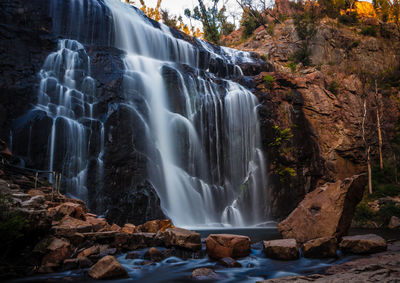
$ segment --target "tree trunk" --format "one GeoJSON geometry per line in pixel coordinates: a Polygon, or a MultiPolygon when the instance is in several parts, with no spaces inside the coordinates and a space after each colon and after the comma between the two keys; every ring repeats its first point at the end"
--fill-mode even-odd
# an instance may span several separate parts
{"type": "Polygon", "coordinates": [[[372,188],[372,173],[370,157],[370,147],[368,147],[367,154],[367,159],[368,175],[368,186],[369,194],[372,194],[373,193],[372,188]]]}
{"type": "Polygon", "coordinates": [[[368,190],[371,195],[372,193],[372,174],[370,158],[370,147],[367,143],[365,136],[365,123],[367,111],[367,106],[366,97],[364,96],[363,106],[364,110],[362,121],[362,136],[365,146],[366,150],[366,154],[368,173],[368,190]]]}
{"type": "Polygon", "coordinates": [[[383,170],[383,163],[382,148],[383,144],[382,139],[382,135],[380,119],[380,107],[377,84],[377,80],[375,80],[375,98],[377,106],[376,114],[377,118],[377,127],[378,133],[379,149],[380,165],[380,169],[383,170]]]}

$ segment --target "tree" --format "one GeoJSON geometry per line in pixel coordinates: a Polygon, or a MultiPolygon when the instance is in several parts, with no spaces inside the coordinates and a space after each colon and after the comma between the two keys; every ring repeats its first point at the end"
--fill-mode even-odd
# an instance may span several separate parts
{"type": "Polygon", "coordinates": [[[203,27],[204,35],[205,39],[213,43],[218,44],[222,34],[225,34],[231,30],[232,26],[228,23],[227,18],[225,15],[226,9],[224,4],[220,10],[218,7],[219,0],[211,0],[212,5],[209,8],[205,5],[203,0],[198,0],[199,5],[194,7],[192,11],[189,9],[185,9],[184,13],[186,17],[192,18],[201,22],[203,27]]]}
{"type": "MultiPolygon", "coordinates": [[[[148,17],[156,21],[159,21],[161,18],[161,6],[162,0],[157,0],[157,4],[155,8],[147,7],[144,0],[139,0],[140,6],[141,4],[140,10],[148,17]]],[[[125,3],[135,6],[139,6],[138,5],[135,0],[125,0],[125,3]]]]}

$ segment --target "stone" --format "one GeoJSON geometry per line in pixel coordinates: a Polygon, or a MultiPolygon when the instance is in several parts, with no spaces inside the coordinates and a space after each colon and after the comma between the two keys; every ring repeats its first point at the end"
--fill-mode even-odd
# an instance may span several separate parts
{"type": "Polygon", "coordinates": [[[236,258],[244,257],[250,255],[250,238],[246,236],[239,235],[223,234],[210,234],[206,239],[206,251],[210,258],[217,259],[229,257],[236,258]]]}
{"type": "Polygon", "coordinates": [[[230,268],[242,267],[242,265],[234,259],[230,257],[225,257],[227,258],[222,258],[218,260],[218,264],[219,262],[222,266],[230,268]]]}
{"type": "Polygon", "coordinates": [[[108,248],[107,244],[106,246],[94,245],[80,252],[77,256],[77,258],[86,258],[96,254],[99,254],[101,249],[103,250],[108,248]]]}
{"type": "Polygon", "coordinates": [[[387,250],[387,244],[385,240],[381,237],[377,235],[373,234],[367,234],[365,235],[347,236],[343,237],[340,243],[340,249],[347,253],[362,254],[367,254],[381,252],[387,250]]]}
{"type": "Polygon", "coordinates": [[[199,233],[184,229],[180,228],[169,228],[165,230],[164,235],[165,244],[168,248],[172,246],[184,248],[192,250],[197,250],[201,249],[201,238],[199,233]]]}
{"type": "Polygon", "coordinates": [[[86,268],[87,268],[93,265],[92,261],[85,257],[80,257],[82,258],[78,258],[68,259],[64,260],[63,265],[63,270],[81,269],[86,268]]]}
{"type": "Polygon", "coordinates": [[[315,190],[307,194],[305,198],[291,214],[284,220],[278,224],[278,231],[282,234],[283,238],[293,238],[302,243],[314,239],[324,237],[340,237],[346,234],[351,224],[356,205],[361,201],[366,181],[366,174],[352,176],[336,183],[328,183],[315,189],[315,190]]]}
{"type": "Polygon", "coordinates": [[[164,259],[164,255],[156,248],[155,247],[151,247],[150,249],[145,252],[144,257],[146,259],[148,259],[154,262],[158,262],[163,260],[164,259]]]}
{"type": "Polygon", "coordinates": [[[94,265],[91,268],[88,273],[88,275],[94,279],[107,279],[120,278],[124,278],[128,277],[128,275],[126,271],[122,266],[115,258],[114,256],[106,256],[101,259],[94,265]]]}
{"type": "Polygon", "coordinates": [[[137,226],[137,231],[144,232],[156,233],[159,231],[163,232],[167,229],[170,228],[174,228],[174,226],[171,221],[172,220],[166,219],[162,220],[155,220],[149,221],[141,225],[137,226]]]}
{"type": "Polygon", "coordinates": [[[213,269],[209,268],[198,268],[193,270],[191,275],[190,278],[196,280],[215,280],[219,279],[219,277],[218,275],[213,269]]]}
{"type": "Polygon", "coordinates": [[[43,191],[35,189],[30,189],[27,193],[31,196],[36,196],[38,195],[45,196],[45,193],[43,191]]]}
{"type": "Polygon", "coordinates": [[[49,209],[49,213],[54,217],[60,219],[64,217],[65,216],[70,216],[77,219],[86,220],[85,214],[83,209],[79,204],[70,202],[66,202],[54,207],[53,207],[49,209]]]}
{"type": "Polygon", "coordinates": [[[120,232],[121,231],[121,227],[118,225],[114,223],[114,225],[113,223],[109,229],[111,231],[120,232]]]}
{"type": "Polygon", "coordinates": [[[337,243],[337,242],[336,238],[332,237],[326,237],[322,238],[319,238],[308,241],[302,245],[302,249],[303,251],[304,257],[313,258],[323,258],[336,257],[337,243]]]}
{"type": "Polygon", "coordinates": [[[136,226],[132,224],[128,223],[124,225],[121,230],[122,233],[133,234],[135,232],[135,228],[136,226]]]}
{"type": "Polygon", "coordinates": [[[105,228],[109,227],[109,225],[105,218],[92,217],[90,216],[88,217],[86,217],[86,222],[92,225],[92,231],[99,231],[103,229],[103,230],[107,230],[105,228]]]}
{"type": "Polygon", "coordinates": [[[81,233],[90,232],[92,231],[92,225],[89,223],[79,219],[74,218],[69,216],[65,216],[60,222],[60,224],[52,227],[52,229],[56,235],[61,235],[66,237],[71,236],[77,232],[81,233]]]}
{"type": "Polygon", "coordinates": [[[400,218],[396,216],[392,216],[388,225],[388,228],[391,229],[396,229],[400,228],[400,218]]]}
{"type": "Polygon", "coordinates": [[[36,195],[27,200],[23,202],[22,203],[22,207],[27,208],[40,208],[44,205],[45,201],[45,197],[42,195],[36,195]]]}
{"type": "Polygon", "coordinates": [[[265,241],[263,242],[264,252],[267,257],[275,259],[284,260],[294,260],[299,258],[299,251],[297,245],[297,243],[295,239],[280,239],[278,240],[265,241]]]}
{"type": "Polygon", "coordinates": [[[51,265],[53,267],[59,266],[64,260],[69,258],[72,252],[73,248],[68,240],[64,239],[56,238],[52,239],[52,240],[47,248],[48,253],[42,258],[41,266],[48,267],[51,265]]]}

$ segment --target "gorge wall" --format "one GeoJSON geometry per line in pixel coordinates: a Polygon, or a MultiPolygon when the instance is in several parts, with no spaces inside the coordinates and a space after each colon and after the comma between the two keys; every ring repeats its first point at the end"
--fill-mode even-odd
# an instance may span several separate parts
{"type": "Polygon", "coordinates": [[[236,81],[249,86],[238,65],[253,69],[260,69],[264,63],[250,54],[216,46],[191,38],[147,18],[132,7],[113,0],[86,0],[82,1],[2,1],[1,6],[2,78],[0,85],[2,98],[0,123],[2,139],[6,140],[12,152],[19,157],[23,166],[62,173],[62,188],[67,194],[84,199],[93,211],[106,216],[109,220],[120,224],[128,221],[137,224],[168,215],[179,225],[250,225],[268,219],[268,207],[265,164],[260,142],[259,126],[255,108],[258,103],[256,97],[236,81]]]}

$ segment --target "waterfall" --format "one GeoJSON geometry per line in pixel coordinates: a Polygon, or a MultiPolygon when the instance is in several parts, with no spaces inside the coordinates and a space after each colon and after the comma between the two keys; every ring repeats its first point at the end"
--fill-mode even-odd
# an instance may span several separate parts
{"type": "MultiPolygon", "coordinates": [[[[110,104],[102,120],[93,114],[93,106],[98,98],[94,79],[90,75],[90,59],[85,50],[84,44],[105,44],[123,51],[122,57],[124,70],[122,89],[123,100],[118,103],[131,111],[144,126],[143,137],[146,155],[149,180],[159,195],[163,210],[178,226],[247,226],[265,221],[266,167],[260,144],[259,126],[256,109],[258,104],[257,99],[249,90],[230,79],[239,78],[242,74],[237,62],[249,62],[253,60],[248,53],[228,48],[219,48],[197,39],[192,42],[177,38],[168,27],[150,20],[138,10],[117,0],[72,0],[68,4],[58,1],[52,1],[52,15],[55,21],[54,29],[65,36],[73,38],[60,40],[58,51],[48,56],[40,73],[41,79],[37,105],[31,111],[29,115],[38,111],[52,120],[48,131],[49,171],[63,171],[67,193],[88,200],[87,185],[88,175],[93,174],[100,180],[104,174],[105,120],[118,106],[110,104]],[[64,26],[61,21],[69,14],[75,14],[71,26],[64,26]],[[97,170],[89,170],[90,161],[95,162],[97,170]],[[99,33],[98,28],[104,28],[104,34],[99,33]],[[68,7],[60,12],[64,4],[68,7]]],[[[129,125],[134,133],[139,124],[133,123],[129,125]]]]}

